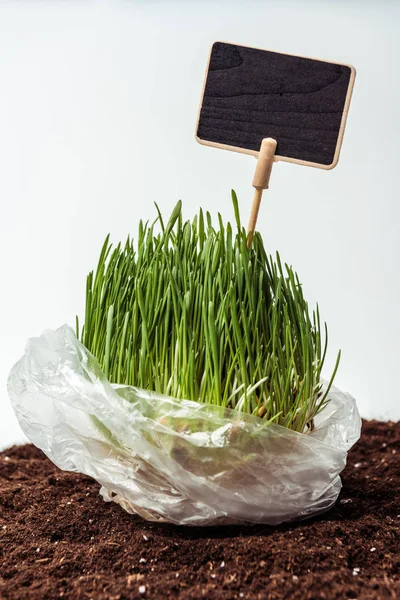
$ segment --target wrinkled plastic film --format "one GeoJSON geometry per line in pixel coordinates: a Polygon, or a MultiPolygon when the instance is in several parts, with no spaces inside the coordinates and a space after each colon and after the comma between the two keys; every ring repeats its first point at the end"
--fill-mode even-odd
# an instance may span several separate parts
{"type": "Polygon", "coordinates": [[[11,371],[8,383],[9,395],[24,434],[61,469],[83,473],[99,481],[103,498],[117,502],[128,512],[136,513],[149,520],[186,525],[213,525],[225,523],[259,523],[274,524],[308,517],[327,510],[335,503],[341,487],[340,474],[346,463],[347,451],[359,437],[361,422],[354,398],[334,388],[329,392],[330,402],[315,419],[315,429],[307,434],[301,434],[275,424],[267,425],[262,419],[221,407],[176,399],[133,387],[109,384],[97,361],[77,339],[71,328],[65,326],[28,341],[25,354],[11,371]]]}

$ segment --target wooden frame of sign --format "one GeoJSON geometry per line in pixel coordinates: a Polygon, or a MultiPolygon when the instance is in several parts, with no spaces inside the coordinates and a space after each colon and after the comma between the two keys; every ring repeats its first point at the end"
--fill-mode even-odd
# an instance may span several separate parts
{"type": "MultiPolygon", "coordinates": [[[[337,165],[342,142],[356,73],[353,66],[342,63],[278,52],[222,42],[215,42],[210,49],[196,125],[196,139],[200,144],[257,156],[262,138],[272,137],[277,140],[277,152],[274,161],[283,161],[330,170],[337,165]],[[290,130],[294,120],[302,119],[301,131],[310,134],[310,139],[305,141],[312,144],[316,134],[324,132],[321,127],[322,115],[328,115],[330,132],[337,137],[332,159],[328,164],[295,156],[289,156],[284,152],[280,153],[279,129],[290,130]],[[257,110],[262,119],[283,114],[281,123],[265,123],[257,147],[221,142],[206,138],[203,133],[206,128],[207,121],[218,120],[222,131],[230,123],[241,123],[240,118],[246,113],[255,114],[257,110]],[[249,91],[243,97],[247,104],[245,108],[234,99],[224,96],[224,90],[229,94],[229,87],[238,90],[249,91]],[[257,109],[253,109],[254,100],[257,96],[265,96],[261,100],[265,108],[260,110],[260,99],[257,98],[257,109]],[[220,97],[207,98],[207,87],[213,95],[216,89],[220,97]],[[231,107],[222,106],[218,107],[205,105],[205,103],[224,104],[229,103],[231,107]],[[330,102],[331,111],[321,112],[327,102],[330,102]],[[239,71],[239,76],[232,82],[234,70],[239,71]],[[211,81],[212,75],[217,71],[218,80],[211,81]],[[221,118],[221,111],[228,113],[225,120],[221,118]],[[225,58],[220,56],[229,51],[231,55],[225,58]],[[220,68],[212,68],[212,59],[220,68]],[[239,77],[242,66],[243,77],[239,77]],[[263,69],[264,78],[259,76],[263,69]],[[239,120],[235,120],[235,115],[239,115],[239,120]],[[304,116],[309,120],[304,123],[304,116]],[[289,126],[285,123],[290,118],[289,126]],[[314,100],[314,106],[309,104],[314,100]]],[[[260,122],[251,118],[243,126],[255,124],[259,128],[260,122]]],[[[208,133],[215,136],[215,130],[208,133]]]]}
{"type": "Polygon", "coordinates": [[[267,189],[273,161],[282,161],[329,170],[337,166],[355,78],[355,69],[351,65],[222,42],[215,42],[210,51],[197,120],[195,137],[200,144],[256,156],[258,162],[253,184],[256,190],[249,226],[249,245],[251,243],[263,189],[267,189]]]}

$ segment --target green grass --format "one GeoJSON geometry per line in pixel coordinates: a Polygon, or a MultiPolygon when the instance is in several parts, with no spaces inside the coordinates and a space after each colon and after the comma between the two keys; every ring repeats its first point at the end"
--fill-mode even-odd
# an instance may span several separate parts
{"type": "Polygon", "coordinates": [[[252,246],[248,250],[246,232],[241,224],[236,194],[232,192],[236,226],[225,224],[219,214],[217,225],[213,225],[210,215],[202,211],[191,221],[183,221],[180,201],[165,224],[157,206],[158,218],[151,224],[140,222],[136,245],[130,238],[124,245],[119,244],[113,249],[107,237],[103,246],[96,272],[91,272],[87,278],[85,319],[81,332],[77,318],[77,336],[96,358],[110,381],[152,390],[181,399],[189,399],[230,408],[252,414],[303,433],[312,427],[314,417],[327,403],[329,389],[339,364],[339,354],[327,391],[322,392],[321,374],[328,342],[326,325],[321,329],[318,307],[310,313],[297,274],[276,255],[275,260],[266,253],[261,235],[256,231],[252,246]]]}

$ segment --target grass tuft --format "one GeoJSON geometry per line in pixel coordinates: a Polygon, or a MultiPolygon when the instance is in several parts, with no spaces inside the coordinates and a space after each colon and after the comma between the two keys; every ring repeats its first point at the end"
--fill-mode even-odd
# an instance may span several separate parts
{"type": "Polygon", "coordinates": [[[328,388],[322,393],[321,373],[328,341],[326,323],[322,332],[318,307],[310,313],[298,276],[287,264],[283,266],[278,253],[275,260],[266,253],[261,236],[256,231],[252,247],[248,250],[246,231],[241,225],[237,197],[232,190],[236,227],[223,223],[220,214],[214,227],[210,214],[202,211],[191,221],[183,222],[181,201],[176,206],[165,226],[157,206],[158,218],[151,224],[140,222],[136,246],[129,237],[125,245],[119,244],[113,249],[108,236],[103,246],[96,272],[90,272],[87,279],[85,319],[81,332],[77,318],[76,334],[99,362],[110,382],[136,386],[183,399],[205,402],[249,413],[303,433],[312,427],[314,417],[328,403],[328,393],[339,363],[339,354],[328,388]]]}

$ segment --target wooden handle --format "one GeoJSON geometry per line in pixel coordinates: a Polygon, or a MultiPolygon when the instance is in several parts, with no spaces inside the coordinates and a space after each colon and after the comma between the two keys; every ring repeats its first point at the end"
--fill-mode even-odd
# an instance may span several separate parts
{"type": "Polygon", "coordinates": [[[248,227],[247,247],[250,248],[252,244],[260,206],[262,197],[263,190],[269,188],[269,182],[277,144],[276,140],[269,138],[264,138],[262,141],[252,185],[255,189],[254,199],[253,202],[248,227]]]}
{"type": "Polygon", "coordinates": [[[253,202],[250,215],[248,227],[247,242],[247,247],[250,248],[252,244],[260,206],[263,192],[263,188],[256,188],[255,190],[253,202]]]}

